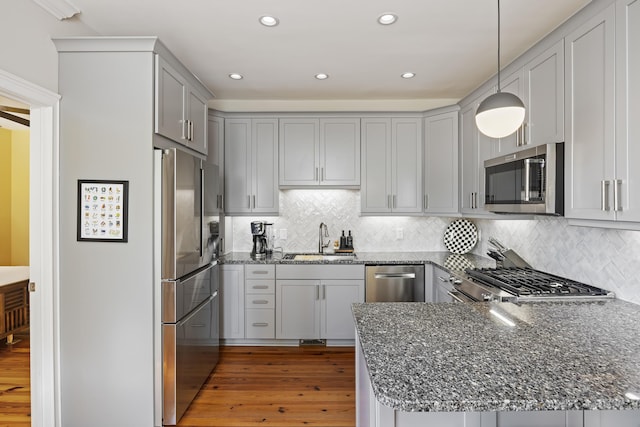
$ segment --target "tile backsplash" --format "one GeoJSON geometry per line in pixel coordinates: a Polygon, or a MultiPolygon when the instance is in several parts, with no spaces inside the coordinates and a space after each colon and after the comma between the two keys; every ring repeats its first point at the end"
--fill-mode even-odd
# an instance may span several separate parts
{"type": "MultiPolygon", "coordinates": [[[[285,252],[314,252],[318,250],[318,230],[321,222],[326,223],[332,240],[337,240],[343,230],[353,232],[355,252],[422,251],[445,251],[443,236],[446,227],[455,218],[437,217],[408,217],[360,216],[360,192],[356,190],[284,190],[280,192],[280,217],[236,217],[232,218],[233,240],[233,251],[250,251],[252,247],[250,222],[256,220],[273,221],[276,232],[276,247],[282,247],[285,252]],[[286,239],[279,238],[282,230],[286,230],[286,239]]],[[[473,252],[480,255],[486,255],[488,237],[493,236],[516,251],[535,268],[598,286],[615,292],[619,298],[640,304],[640,231],[613,230],[570,226],[565,218],[539,217],[533,220],[495,220],[471,219],[478,226],[480,239],[473,252]]]]}

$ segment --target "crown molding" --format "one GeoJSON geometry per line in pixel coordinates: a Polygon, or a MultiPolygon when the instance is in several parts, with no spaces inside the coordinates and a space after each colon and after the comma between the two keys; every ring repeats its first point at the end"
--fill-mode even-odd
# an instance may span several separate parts
{"type": "Polygon", "coordinates": [[[81,11],[70,3],[64,0],[32,0],[37,4],[45,10],[51,14],[59,20],[62,20],[70,18],[79,13],[81,11]]]}

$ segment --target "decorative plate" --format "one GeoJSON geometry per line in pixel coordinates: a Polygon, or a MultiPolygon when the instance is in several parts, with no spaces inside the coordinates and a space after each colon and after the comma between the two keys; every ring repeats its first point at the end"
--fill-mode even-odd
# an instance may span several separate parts
{"type": "Polygon", "coordinates": [[[466,219],[456,219],[449,224],[446,229],[444,235],[444,245],[449,251],[455,254],[464,254],[473,249],[476,244],[478,239],[476,226],[473,223],[466,219]]]}

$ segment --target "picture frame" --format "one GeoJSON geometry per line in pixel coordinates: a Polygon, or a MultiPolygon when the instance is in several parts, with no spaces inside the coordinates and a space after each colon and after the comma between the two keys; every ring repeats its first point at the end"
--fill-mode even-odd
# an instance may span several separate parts
{"type": "Polygon", "coordinates": [[[77,208],[77,241],[122,242],[128,242],[128,190],[129,182],[120,180],[102,180],[78,179],[77,208]]]}

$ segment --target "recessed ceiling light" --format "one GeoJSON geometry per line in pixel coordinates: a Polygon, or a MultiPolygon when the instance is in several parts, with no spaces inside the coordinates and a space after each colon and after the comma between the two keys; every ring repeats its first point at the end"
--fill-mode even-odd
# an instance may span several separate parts
{"type": "Polygon", "coordinates": [[[273,27],[279,25],[279,21],[276,17],[266,15],[259,18],[259,22],[263,25],[269,27],[273,27]]]}
{"type": "Polygon", "coordinates": [[[324,80],[328,78],[329,76],[327,74],[323,73],[320,73],[315,75],[315,78],[319,80],[324,80]]]}
{"type": "Polygon", "coordinates": [[[240,80],[244,78],[243,77],[241,74],[235,73],[231,73],[230,75],[229,73],[229,78],[236,80],[240,80]]]}
{"type": "Polygon", "coordinates": [[[398,18],[397,15],[390,13],[386,13],[378,17],[378,22],[383,25],[390,25],[396,22],[398,18]]]}
{"type": "Polygon", "coordinates": [[[401,77],[405,79],[409,79],[415,77],[415,73],[411,72],[406,72],[402,74],[401,73],[401,77]]]}

